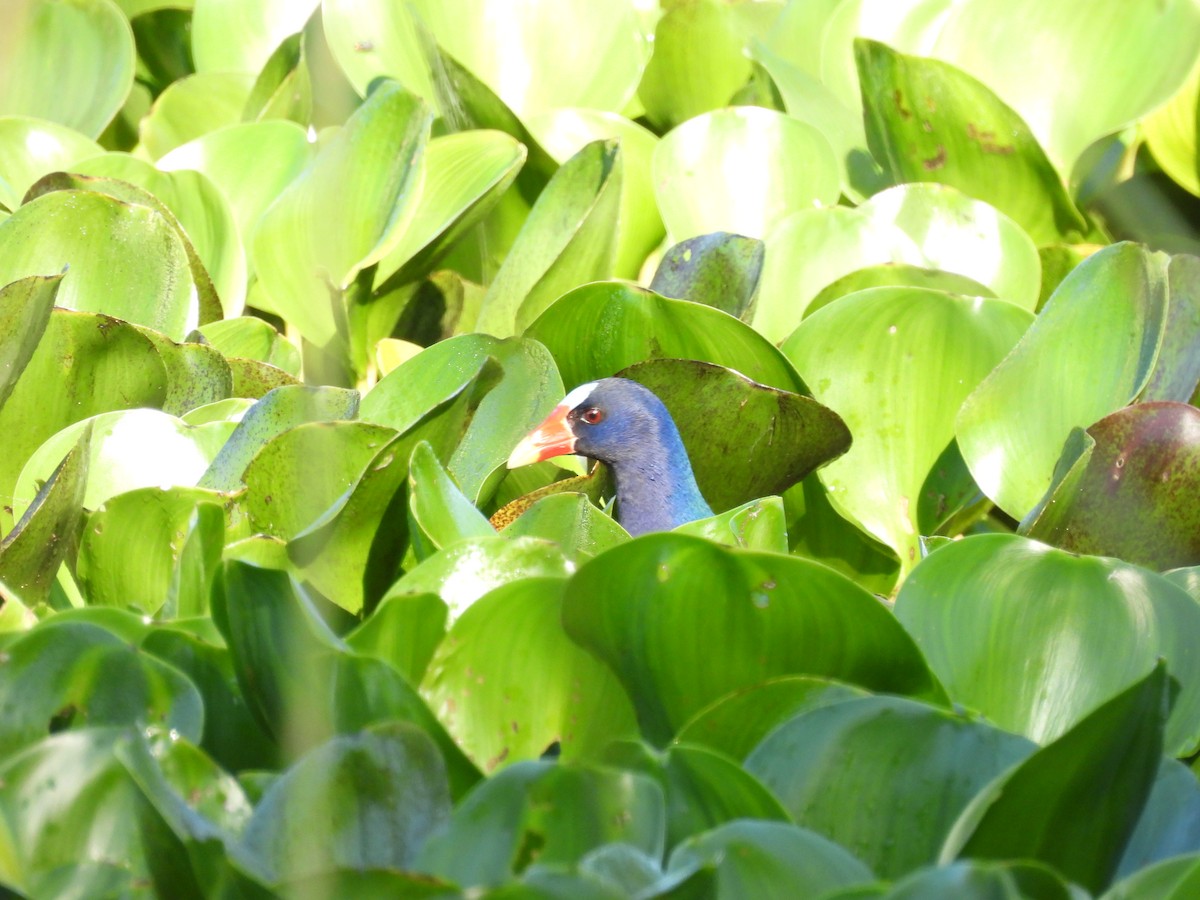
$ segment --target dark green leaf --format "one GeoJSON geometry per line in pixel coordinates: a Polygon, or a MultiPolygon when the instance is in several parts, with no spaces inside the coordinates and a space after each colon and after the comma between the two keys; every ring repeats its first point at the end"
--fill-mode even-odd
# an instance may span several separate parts
{"type": "Polygon", "coordinates": [[[750,321],[764,260],[764,245],[762,241],[724,232],[719,232],[688,239],[668,249],[658,267],[649,289],[665,297],[692,301],[712,306],[744,321],[750,321]]]}

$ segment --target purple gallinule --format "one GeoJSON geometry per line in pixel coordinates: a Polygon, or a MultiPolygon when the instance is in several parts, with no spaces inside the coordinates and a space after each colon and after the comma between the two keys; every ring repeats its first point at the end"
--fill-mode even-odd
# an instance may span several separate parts
{"type": "Polygon", "coordinates": [[[566,454],[579,454],[605,463],[611,469],[616,485],[617,521],[632,535],[665,530],[712,514],[695,481],[690,461],[674,422],[663,403],[653,392],[633,381],[621,378],[606,378],[575,388],[558,404],[545,421],[519,443],[506,463],[510,469],[566,454]]]}

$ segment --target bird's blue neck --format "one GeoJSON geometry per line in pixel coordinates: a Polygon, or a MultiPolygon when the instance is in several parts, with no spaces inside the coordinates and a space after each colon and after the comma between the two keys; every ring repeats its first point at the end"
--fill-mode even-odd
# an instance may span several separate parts
{"type": "Polygon", "coordinates": [[[611,464],[616,485],[617,519],[630,534],[636,536],[646,532],[668,530],[686,522],[712,515],[711,510],[697,486],[688,456],[676,430],[672,427],[659,429],[657,452],[640,454],[637,459],[622,459],[611,464]]]}

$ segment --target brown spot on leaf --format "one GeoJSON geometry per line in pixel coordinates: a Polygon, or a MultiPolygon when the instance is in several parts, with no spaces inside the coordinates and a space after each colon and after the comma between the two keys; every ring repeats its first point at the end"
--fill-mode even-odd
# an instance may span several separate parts
{"type": "Polygon", "coordinates": [[[901,118],[906,120],[912,118],[912,112],[904,106],[904,102],[903,95],[900,89],[896,89],[893,93],[893,99],[897,112],[901,118]]]}
{"type": "Polygon", "coordinates": [[[944,145],[939,144],[935,155],[929,158],[922,160],[923,167],[928,171],[933,171],[944,167],[947,159],[947,153],[944,145]]]}

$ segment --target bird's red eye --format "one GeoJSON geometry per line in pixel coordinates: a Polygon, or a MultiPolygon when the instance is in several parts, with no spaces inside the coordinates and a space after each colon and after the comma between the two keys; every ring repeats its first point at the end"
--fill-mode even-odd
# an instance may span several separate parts
{"type": "Polygon", "coordinates": [[[590,407],[582,412],[581,417],[586,424],[595,425],[603,421],[604,417],[603,411],[595,407],[590,407]]]}

